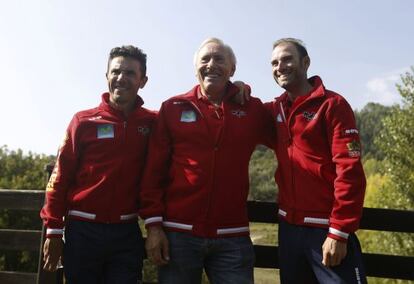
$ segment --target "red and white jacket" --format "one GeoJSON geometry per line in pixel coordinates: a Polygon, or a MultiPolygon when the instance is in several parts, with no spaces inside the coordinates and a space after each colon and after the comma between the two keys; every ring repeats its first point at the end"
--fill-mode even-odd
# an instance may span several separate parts
{"type": "Polygon", "coordinates": [[[148,139],[156,114],[142,107],[143,100],[138,96],[135,110],[126,118],[121,111],[113,109],[108,103],[110,94],[105,92],[102,96],[102,102],[98,107],[76,113],[68,126],[65,138],[60,147],[56,164],[46,189],[46,202],[40,214],[47,229],[47,237],[62,237],[65,217],[93,222],[106,223],[136,222],[138,210],[138,200],[139,184],[146,158],[148,139]]]}
{"type": "Polygon", "coordinates": [[[277,133],[277,141],[275,149],[279,165],[275,174],[275,178],[279,187],[279,215],[289,223],[301,225],[321,227],[329,227],[329,237],[339,240],[346,241],[350,233],[357,230],[362,212],[366,181],[360,158],[361,151],[359,134],[352,109],[343,97],[331,91],[325,89],[319,77],[314,77],[309,80],[314,87],[309,96],[297,99],[290,108],[287,92],[266,105],[271,112],[276,125],[277,133]]]}
{"type": "Polygon", "coordinates": [[[248,169],[250,157],[257,144],[270,145],[274,131],[272,119],[258,98],[253,98],[243,106],[232,102],[231,98],[239,89],[230,83],[222,105],[222,124],[217,123],[213,128],[214,122],[207,122],[209,113],[204,113],[198,85],[187,93],[170,99],[163,103],[150,141],[148,162],[145,169],[140,197],[140,216],[145,219],[146,226],[163,225],[166,230],[188,232],[199,237],[224,237],[249,234],[249,224],[246,205],[249,189],[249,180],[248,169]]]}

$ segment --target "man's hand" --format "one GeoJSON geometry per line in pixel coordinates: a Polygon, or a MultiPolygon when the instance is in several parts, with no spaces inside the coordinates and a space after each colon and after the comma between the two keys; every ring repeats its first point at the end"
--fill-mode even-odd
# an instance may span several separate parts
{"type": "Polygon", "coordinates": [[[45,241],[43,249],[43,259],[45,263],[43,269],[47,271],[51,271],[52,272],[57,270],[59,262],[60,261],[62,260],[63,242],[61,238],[47,238],[45,241]]]}
{"type": "Polygon", "coordinates": [[[322,247],[322,251],[323,257],[322,264],[327,267],[335,266],[340,264],[341,262],[345,257],[347,253],[347,243],[339,241],[336,240],[329,237],[327,237],[322,247]]]}
{"type": "Polygon", "coordinates": [[[148,258],[156,265],[164,265],[168,263],[169,259],[169,243],[167,238],[161,226],[155,226],[153,227],[149,227],[147,231],[148,233],[145,246],[148,258]]]}
{"type": "Polygon", "coordinates": [[[239,93],[234,96],[233,99],[234,102],[240,105],[244,105],[245,103],[245,102],[249,101],[251,92],[251,90],[249,86],[244,84],[244,82],[240,81],[236,81],[232,83],[239,88],[239,93]]]}

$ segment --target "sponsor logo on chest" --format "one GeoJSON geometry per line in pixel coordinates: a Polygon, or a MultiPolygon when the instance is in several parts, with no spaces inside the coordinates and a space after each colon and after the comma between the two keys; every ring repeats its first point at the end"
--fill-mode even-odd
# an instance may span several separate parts
{"type": "Polygon", "coordinates": [[[317,114],[315,112],[311,112],[305,111],[303,113],[303,117],[308,121],[310,121],[317,118],[317,114]]]}
{"type": "Polygon", "coordinates": [[[99,124],[101,125],[97,125],[97,138],[100,139],[114,138],[114,125],[112,124],[99,124]]]}
{"type": "Polygon", "coordinates": [[[196,113],[192,110],[183,110],[181,114],[181,116],[180,121],[183,122],[189,123],[191,122],[195,122],[196,120],[196,113]]]}

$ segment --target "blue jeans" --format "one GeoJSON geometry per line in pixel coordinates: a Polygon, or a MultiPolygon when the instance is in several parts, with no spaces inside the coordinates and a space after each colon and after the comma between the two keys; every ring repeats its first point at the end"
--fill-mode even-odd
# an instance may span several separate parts
{"type": "Polygon", "coordinates": [[[137,223],[107,224],[68,220],[65,229],[64,262],[64,271],[67,283],[104,284],[102,283],[137,284],[142,278],[142,266],[144,247],[141,232],[137,223]]]}
{"type": "Polygon", "coordinates": [[[338,266],[330,267],[325,267],[322,263],[322,246],[327,236],[328,229],[293,225],[281,220],[279,221],[279,255],[280,275],[281,283],[291,284],[292,283],[324,283],[328,284],[335,283],[367,283],[363,265],[360,244],[355,234],[350,234],[347,243],[347,255],[338,266]]]}
{"type": "Polygon", "coordinates": [[[170,246],[170,259],[169,264],[160,267],[159,272],[159,283],[164,284],[192,284],[201,283],[202,272],[204,268],[211,284],[216,284],[233,283],[242,284],[253,283],[254,251],[250,237],[246,236],[242,237],[214,238],[199,238],[186,233],[174,232],[166,232],[170,246]]]}

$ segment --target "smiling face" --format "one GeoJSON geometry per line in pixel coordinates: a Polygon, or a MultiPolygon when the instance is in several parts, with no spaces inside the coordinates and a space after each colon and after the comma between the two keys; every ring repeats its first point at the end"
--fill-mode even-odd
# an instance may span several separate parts
{"type": "Polygon", "coordinates": [[[123,108],[123,106],[130,106],[134,104],[139,89],[144,87],[147,81],[147,77],[142,75],[141,65],[139,61],[133,58],[121,56],[117,56],[111,60],[108,65],[108,71],[106,75],[107,79],[110,96],[110,102],[117,106],[123,108]]]}
{"type": "Polygon", "coordinates": [[[290,43],[281,43],[274,48],[272,54],[271,61],[273,77],[280,87],[288,91],[294,91],[302,86],[307,83],[307,70],[310,64],[310,60],[308,56],[301,57],[298,50],[294,44],[290,43]]]}
{"type": "Polygon", "coordinates": [[[235,71],[235,62],[231,58],[229,50],[224,46],[215,42],[209,42],[200,49],[196,58],[196,74],[201,87],[201,90],[204,95],[215,96],[220,96],[225,92],[228,81],[235,71]]]}

